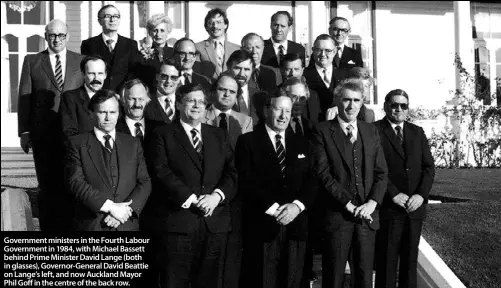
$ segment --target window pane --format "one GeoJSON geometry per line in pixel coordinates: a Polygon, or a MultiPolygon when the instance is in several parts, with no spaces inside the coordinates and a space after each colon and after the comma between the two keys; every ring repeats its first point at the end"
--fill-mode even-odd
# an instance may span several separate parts
{"type": "MultiPolygon", "coordinates": [[[[497,49],[496,52],[496,61],[497,63],[501,63],[501,48],[499,49],[497,49]]],[[[501,77],[501,74],[498,74],[499,77],[501,77]]]]}
{"type": "Polygon", "coordinates": [[[7,24],[21,24],[21,14],[17,11],[13,10],[12,8],[17,6],[18,7],[20,5],[12,6],[10,5],[12,4],[6,4],[7,20],[7,24]]]}
{"type": "Polygon", "coordinates": [[[10,77],[11,90],[10,107],[10,112],[15,113],[17,113],[17,109],[18,89],[19,84],[18,80],[19,70],[19,56],[16,54],[9,54],[10,77]]]}
{"type": "Polygon", "coordinates": [[[42,1],[22,1],[26,4],[24,5],[30,5],[25,9],[30,9],[30,7],[32,7],[30,11],[25,10],[24,17],[24,24],[43,25],[45,21],[43,19],[46,17],[43,17],[42,12],[41,6],[43,5],[42,1]],[[35,2],[34,3],[36,4],[29,4],[31,3],[35,2]],[[37,5],[35,6],[33,8],[33,5],[37,5]]]}
{"type": "Polygon", "coordinates": [[[19,41],[17,37],[13,35],[9,34],[5,36],[5,38],[8,44],[9,48],[9,52],[18,52],[19,47],[18,42],[19,41]]]}
{"type": "Polygon", "coordinates": [[[170,18],[173,23],[173,28],[176,29],[183,29],[183,26],[182,19],[184,15],[182,11],[182,2],[180,1],[166,1],[165,4],[165,14],[170,18]]]}
{"type": "Polygon", "coordinates": [[[42,37],[38,35],[33,35],[27,39],[27,52],[30,53],[37,53],[45,49],[45,39],[42,37]]]}

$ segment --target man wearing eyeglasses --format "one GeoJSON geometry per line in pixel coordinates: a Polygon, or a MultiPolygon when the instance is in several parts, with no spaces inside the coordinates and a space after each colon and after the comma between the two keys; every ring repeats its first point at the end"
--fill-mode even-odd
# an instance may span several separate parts
{"type": "Polygon", "coordinates": [[[66,49],[69,38],[67,25],[63,21],[56,19],[45,26],[45,39],[48,45],[48,49],[34,55],[27,55],[24,60],[19,84],[18,111],[18,131],[22,149],[27,154],[32,147],[39,188],[38,198],[40,213],[40,227],[42,231],[58,231],[71,229],[73,207],[68,204],[69,198],[63,189],[63,143],[61,138],[62,132],[59,109],[60,109],[61,96],[64,91],[76,89],[82,86],[84,78],[79,69],[83,56],[66,49]]]}
{"type": "Polygon", "coordinates": [[[215,8],[208,12],[205,18],[204,25],[205,29],[209,35],[209,39],[196,43],[196,48],[199,53],[199,60],[201,63],[201,74],[202,74],[212,79],[217,79],[222,72],[226,71],[227,68],[225,64],[228,58],[232,53],[241,48],[236,44],[232,43],[227,40],[226,35],[228,29],[229,23],[226,12],[219,8],[215,8]]]}
{"type": "Polygon", "coordinates": [[[81,45],[81,53],[85,55],[98,55],[102,57],[109,66],[109,71],[103,89],[110,89],[115,91],[119,91],[126,80],[132,78],[134,73],[133,70],[139,60],[138,45],[136,41],[122,36],[118,34],[121,17],[119,10],[114,5],[105,5],[98,11],[98,21],[102,28],[102,34],[83,41],[81,45]]]}
{"type": "Polygon", "coordinates": [[[311,121],[305,116],[307,109],[307,103],[310,95],[306,84],[303,80],[299,78],[293,77],[288,80],[282,84],[281,89],[285,90],[287,94],[294,100],[291,115],[290,127],[296,135],[307,138],[310,136],[312,127],[316,123],[311,121]]]}
{"type": "Polygon", "coordinates": [[[426,204],[435,176],[434,161],[430,151],[429,144],[422,128],[406,121],[409,111],[409,98],[406,92],[400,89],[389,91],[385,98],[384,109],[387,116],[383,119],[374,123],[379,130],[380,139],[388,166],[389,174],[385,197],[381,206],[381,228],[378,232],[378,237],[376,253],[376,287],[397,287],[397,278],[399,287],[417,288],[417,265],[418,249],[423,222],[426,212],[426,204]],[[396,268],[399,261],[400,267],[396,268]]]}
{"type": "Polygon", "coordinates": [[[198,54],[195,44],[192,39],[186,38],[180,38],[174,45],[174,58],[176,61],[177,67],[180,72],[181,77],[180,80],[181,85],[194,84],[201,84],[205,91],[210,91],[212,80],[208,77],[198,73],[193,70],[194,65],[198,54]]]}
{"type": "Polygon", "coordinates": [[[146,154],[147,161],[153,185],[153,192],[148,204],[151,208],[152,222],[159,244],[163,246],[158,259],[161,287],[220,287],[220,276],[222,272],[222,258],[226,244],[228,233],[231,229],[231,218],[229,205],[236,193],[236,172],[233,162],[233,150],[227,133],[222,129],[202,123],[205,113],[206,97],[201,84],[187,84],[179,88],[176,94],[176,107],[180,112],[179,121],[159,127],[153,131],[146,154]]]}

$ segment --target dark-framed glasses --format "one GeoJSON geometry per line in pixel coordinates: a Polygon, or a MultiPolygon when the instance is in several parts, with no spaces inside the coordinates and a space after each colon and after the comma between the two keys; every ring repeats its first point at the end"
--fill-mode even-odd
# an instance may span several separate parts
{"type": "Polygon", "coordinates": [[[111,20],[117,20],[121,18],[122,17],[118,14],[114,15],[108,14],[106,14],[101,17],[102,19],[111,20]]]}
{"type": "Polygon", "coordinates": [[[409,107],[407,103],[399,103],[395,102],[390,104],[391,109],[396,109],[400,106],[402,110],[407,110],[409,107]]]}
{"type": "Polygon", "coordinates": [[[322,52],[325,52],[325,54],[332,54],[334,51],[334,49],[323,49],[315,47],[312,48],[312,49],[314,53],[318,54],[322,54],[322,52]]]}
{"type": "Polygon", "coordinates": [[[331,29],[334,33],[340,32],[341,33],[346,34],[351,30],[347,29],[343,29],[335,27],[331,29]]]}
{"type": "Polygon", "coordinates": [[[65,40],[67,36],[67,34],[48,34],[48,38],[51,40],[56,40],[54,39],[59,38],[61,40],[65,40]]]}
{"type": "Polygon", "coordinates": [[[293,97],[294,102],[303,103],[304,103],[308,100],[308,96],[304,95],[291,95],[292,99],[293,97]]]}
{"type": "Polygon", "coordinates": [[[205,107],[207,103],[205,100],[188,99],[183,99],[184,103],[190,106],[195,106],[195,104],[198,106],[203,106],[205,107]]]}
{"type": "Polygon", "coordinates": [[[196,57],[196,52],[186,52],[176,51],[174,52],[184,58],[187,58],[188,56],[192,58],[196,57]]]}
{"type": "Polygon", "coordinates": [[[181,76],[175,75],[177,76],[164,74],[159,74],[160,78],[164,81],[166,81],[170,79],[173,81],[177,81],[180,77],[181,76]]]}

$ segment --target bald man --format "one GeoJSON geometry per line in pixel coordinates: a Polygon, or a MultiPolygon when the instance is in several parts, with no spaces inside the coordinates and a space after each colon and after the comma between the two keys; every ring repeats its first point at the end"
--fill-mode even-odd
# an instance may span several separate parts
{"type": "Polygon", "coordinates": [[[49,48],[35,55],[27,55],[24,60],[20,79],[18,103],[18,131],[22,149],[28,154],[31,147],[33,153],[38,182],[40,190],[38,196],[40,215],[40,227],[42,231],[66,230],[71,229],[72,220],[68,213],[72,213],[73,207],[67,204],[69,200],[67,194],[63,192],[63,144],[61,139],[62,131],[59,115],[59,111],[61,95],[64,91],[76,89],[83,85],[84,79],[79,66],[83,56],[65,49],[70,37],[67,26],[62,20],[54,19],[45,28],[45,38],[49,48]]]}

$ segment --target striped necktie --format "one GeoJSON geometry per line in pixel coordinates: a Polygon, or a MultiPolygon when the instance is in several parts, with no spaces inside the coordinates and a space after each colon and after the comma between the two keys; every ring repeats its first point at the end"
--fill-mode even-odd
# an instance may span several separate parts
{"type": "Polygon", "coordinates": [[[193,145],[197,153],[200,160],[202,161],[203,157],[202,152],[202,143],[198,136],[198,130],[194,128],[190,131],[192,135],[193,145]]]}
{"type": "Polygon", "coordinates": [[[279,48],[278,63],[280,68],[280,66],[282,61],[285,55],[285,49],[283,45],[280,45],[279,48]]]}
{"type": "Polygon", "coordinates": [[[113,148],[112,147],[110,143],[111,135],[109,135],[107,134],[103,136],[105,140],[105,147],[108,152],[111,153],[113,148]]]}
{"type": "Polygon", "coordinates": [[[108,47],[110,53],[112,53],[114,49],[113,46],[114,41],[113,39],[110,39],[106,40],[106,43],[108,47]]]}
{"type": "Polygon", "coordinates": [[[399,143],[399,144],[403,146],[403,137],[402,130],[400,126],[396,126],[395,129],[397,133],[397,139],[399,143]]]}
{"type": "Polygon", "coordinates": [[[353,130],[354,128],[351,124],[346,127],[347,135],[347,136],[352,144],[356,141],[356,139],[353,134],[353,130]]]}
{"type": "Polygon", "coordinates": [[[277,158],[281,169],[281,173],[284,178],[285,178],[285,150],[283,144],[282,146],[281,138],[282,138],[280,134],[276,134],[275,136],[276,140],[276,148],[277,158]]]}
{"type": "Polygon", "coordinates": [[[335,66],[339,68],[340,60],[340,55],[342,52],[341,47],[337,46],[339,47],[336,47],[337,49],[334,59],[335,64],[337,65],[335,66]]]}
{"type": "Polygon", "coordinates": [[[64,82],[62,72],[62,65],[60,59],[60,55],[56,54],[55,56],[56,58],[56,62],[55,77],[59,87],[58,87],[61,91],[63,90],[64,82]]]}
{"type": "Polygon", "coordinates": [[[135,135],[141,142],[142,144],[144,136],[142,130],[141,131],[142,124],[140,122],[136,122],[135,125],[136,129],[135,127],[135,135]]]}
{"type": "Polygon", "coordinates": [[[171,106],[171,101],[169,97],[166,97],[165,100],[165,112],[169,120],[172,120],[172,116],[174,113],[174,112],[171,106]]]}

